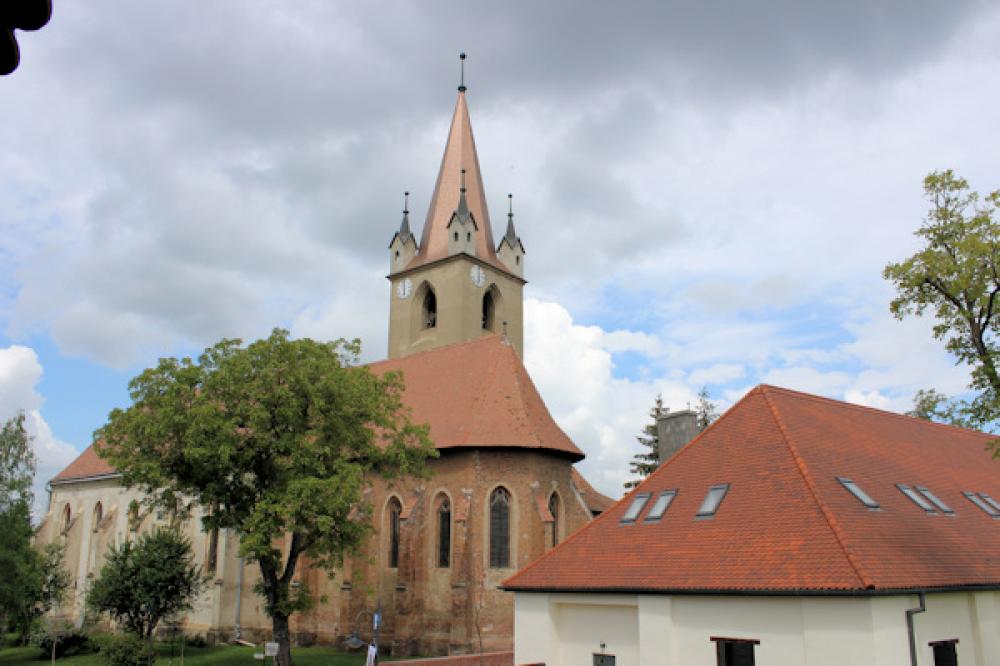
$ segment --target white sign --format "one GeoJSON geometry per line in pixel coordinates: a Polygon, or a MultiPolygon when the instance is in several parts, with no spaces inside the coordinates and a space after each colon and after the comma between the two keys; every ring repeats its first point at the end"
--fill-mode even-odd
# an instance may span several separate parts
{"type": "Polygon", "coordinates": [[[258,652],[253,654],[253,656],[255,660],[263,660],[266,658],[265,657],[264,653],[260,653],[258,652]]]}
{"type": "Polygon", "coordinates": [[[367,651],[366,666],[376,666],[377,662],[377,648],[374,644],[370,644],[367,651]]]}
{"type": "Polygon", "coordinates": [[[380,622],[381,616],[380,617],[380,612],[375,612],[373,615],[373,630],[378,630],[380,622]]]}
{"type": "Polygon", "coordinates": [[[274,657],[278,655],[279,647],[279,643],[275,642],[265,642],[265,655],[268,657],[274,657]]]}

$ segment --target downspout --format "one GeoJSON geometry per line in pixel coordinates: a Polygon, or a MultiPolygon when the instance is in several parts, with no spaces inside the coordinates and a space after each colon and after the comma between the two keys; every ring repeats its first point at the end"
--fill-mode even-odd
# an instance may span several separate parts
{"type": "Polygon", "coordinates": [[[241,630],[241,595],[243,582],[244,566],[244,560],[241,556],[238,560],[238,577],[237,581],[235,605],[234,637],[234,641],[239,641],[242,639],[241,630]]]}
{"type": "Polygon", "coordinates": [[[912,608],[905,610],[909,643],[910,659],[911,666],[918,666],[916,642],[913,616],[918,613],[922,613],[926,611],[925,596],[925,592],[918,592],[919,607],[912,608]]]}

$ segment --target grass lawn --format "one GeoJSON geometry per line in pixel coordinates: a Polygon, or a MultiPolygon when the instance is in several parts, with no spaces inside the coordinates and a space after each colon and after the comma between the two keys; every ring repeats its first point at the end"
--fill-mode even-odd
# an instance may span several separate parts
{"type": "MultiPolygon", "coordinates": [[[[184,666],[251,666],[265,663],[253,659],[253,653],[264,650],[239,646],[224,645],[210,648],[185,647],[184,666]]],[[[297,666],[364,666],[365,656],[363,652],[348,654],[329,647],[314,647],[310,648],[293,648],[293,657],[297,666]]],[[[20,664],[42,666],[49,663],[48,659],[40,655],[40,650],[36,647],[0,648],[0,666],[20,664]]],[[[87,654],[58,659],[56,663],[68,666],[101,666],[105,663],[101,654],[87,654]]],[[[157,666],[167,666],[170,653],[170,644],[159,644],[157,648],[157,666]]],[[[175,649],[173,661],[174,666],[180,666],[179,645],[175,649]]],[[[265,662],[270,666],[273,660],[269,659],[265,662]]]]}

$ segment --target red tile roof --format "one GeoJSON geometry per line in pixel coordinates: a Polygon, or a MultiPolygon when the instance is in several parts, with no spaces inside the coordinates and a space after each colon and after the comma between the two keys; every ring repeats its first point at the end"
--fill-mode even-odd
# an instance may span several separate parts
{"type": "Polygon", "coordinates": [[[92,445],[88,446],[80,455],[56,476],[51,482],[62,482],[108,475],[117,473],[108,463],[98,456],[92,445]]]}
{"type": "MultiPolygon", "coordinates": [[[[575,461],[582,459],[584,454],[555,423],[516,352],[499,334],[371,364],[373,372],[402,371],[405,384],[404,402],[411,410],[414,423],[430,423],[430,435],[438,449],[465,447],[509,447],[547,450],[566,456],[575,461]]],[[[113,473],[113,469],[89,447],[53,480],[57,482],[113,473]]]]}
{"type": "Polygon", "coordinates": [[[428,422],[431,427],[430,435],[438,449],[462,447],[511,447],[550,450],[580,461],[584,455],[554,421],[515,350],[498,334],[372,364],[368,366],[375,372],[402,371],[406,388],[404,403],[412,409],[413,422],[428,422]]]}
{"type": "Polygon", "coordinates": [[[504,583],[510,590],[808,592],[863,592],[979,586],[1000,587],[1000,524],[964,497],[962,491],[984,492],[1000,499],[1000,464],[986,448],[993,436],[769,386],[759,386],[610,510],[504,583]],[[660,522],[644,524],[652,499],[634,524],[621,524],[621,519],[636,493],[657,493],[674,488],[678,494],[660,522]],[[955,511],[955,516],[928,515],[895,487],[896,483],[927,487],[955,511]],[[713,519],[694,518],[710,485],[730,483],[730,489],[713,519]],[[868,510],[836,480],[841,476],[852,479],[881,505],[881,510],[868,510]]]}
{"type": "Polygon", "coordinates": [[[595,490],[592,485],[588,482],[578,470],[574,467],[571,472],[573,481],[584,500],[587,506],[594,515],[599,514],[605,511],[615,504],[615,500],[595,490]]]}

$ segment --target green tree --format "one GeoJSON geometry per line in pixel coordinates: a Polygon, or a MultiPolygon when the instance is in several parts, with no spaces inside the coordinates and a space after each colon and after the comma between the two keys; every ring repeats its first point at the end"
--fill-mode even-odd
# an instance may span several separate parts
{"type": "Polygon", "coordinates": [[[643,429],[642,434],[636,436],[637,441],[645,448],[634,455],[629,464],[630,473],[639,477],[628,480],[623,484],[627,490],[637,486],[659,466],[659,441],[657,423],[658,419],[669,410],[663,406],[662,395],[657,395],[654,404],[649,413],[651,420],[643,429]]]}
{"type": "Polygon", "coordinates": [[[175,530],[167,528],[143,534],[136,541],[126,541],[108,551],[107,558],[98,578],[94,581],[87,595],[87,605],[95,611],[109,615],[147,643],[147,656],[152,660],[152,636],[160,621],[191,608],[191,604],[203,586],[204,580],[193,560],[190,542],[175,530]]]}
{"type": "Polygon", "coordinates": [[[697,417],[697,424],[699,432],[703,431],[713,422],[718,418],[718,407],[711,399],[710,395],[706,387],[702,387],[698,394],[698,399],[695,410],[697,417]]]}
{"type": "Polygon", "coordinates": [[[890,304],[890,310],[897,319],[930,312],[936,320],[933,334],[958,361],[971,369],[970,387],[976,394],[971,400],[938,400],[933,389],[917,395],[916,411],[931,417],[944,418],[961,425],[985,428],[1000,416],[1000,377],[997,366],[998,300],[1000,289],[1000,190],[983,197],[969,189],[968,182],[948,170],[929,174],[922,184],[931,209],[917,233],[924,246],[905,261],[887,264],[882,275],[895,286],[897,294],[890,304]]]}
{"type": "Polygon", "coordinates": [[[30,507],[33,498],[32,487],[36,465],[36,460],[31,444],[31,439],[24,426],[25,414],[19,411],[14,417],[6,421],[0,429],[0,513],[19,503],[25,503],[30,507]]]}
{"type": "Polygon", "coordinates": [[[42,553],[32,547],[33,532],[30,513],[33,496],[31,489],[36,465],[30,437],[24,427],[25,415],[19,413],[0,428],[0,535],[0,571],[4,572],[0,579],[0,626],[9,625],[19,633],[22,642],[26,641],[35,620],[58,604],[70,582],[69,574],[62,565],[62,549],[55,545],[48,546],[42,553]]]}
{"type": "Polygon", "coordinates": [[[378,376],[358,363],[360,343],[289,340],[287,331],[276,329],[269,338],[243,346],[239,340],[224,340],[204,352],[198,360],[166,358],[129,382],[133,406],[111,412],[108,424],[95,434],[98,452],[120,471],[126,484],[137,485],[163,505],[176,507],[181,496],[195,500],[201,507],[218,507],[202,516],[203,529],[233,529],[240,538],[240,556],[259,565],[261,579],[257,589],[272,620],[273,637],[280,645],[277,665],[292,665],[289,637],[289,615],[308,608],[312,601],[307,589],[290,586],[300,557],[306,554],[314,565],[329,568],[339,565],[345,553],[356,549],[371,529],[370,508],[364,504],[362,492],[376,474],[386,478],[425,473],[425,459],[436,454],[425,426],[412,424],[402,402],[403,378],[395,372],[378,376]]]}

